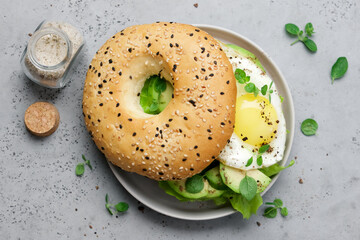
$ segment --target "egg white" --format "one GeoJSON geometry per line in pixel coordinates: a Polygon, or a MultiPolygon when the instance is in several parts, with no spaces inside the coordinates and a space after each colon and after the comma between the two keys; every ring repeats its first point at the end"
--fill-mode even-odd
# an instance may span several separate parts
{"type": "MultiPolygon", "coordinates": [[[[259,166],[256,161],[258,154],[255,147],[245,142],[234,133],[232,135],[229,142],[222,151],[218,158],[222,162],[226,165],[243,170],[247,170],[270,166],[282,160],[284,154],[286,138],[286,124],[281,105],[281,101],[274,82],[272,86],[273,92],[271,95],[271,102],[277,114],[279,122],[277,132],[273,140],[269,144],[273,151],[263,153],[262,155],[263,163],[259,166]],[[253,161],[251,165],[246,167],[247,162],[253,156],[253,161]]],[[[252,59],[244,57],[231,48],[227,47],[226,45],[222,44],[223,49],[232,64],[234,72],[238,68],[244,70],[247,76],[250,76],[250,82],[254,83],[257,88],[261,89],[262,86],[266,84],[269,86],[272,80],[268,74],[263,72],[253,61],[252,59]]],[[[237,81],[237,97],[248,94],[244,89],[244,84],[239,84],[237,81]]],[[[268,98],[268,93],[263,97],[268,98]]],[[[260,92],[259,96],[263,96],[260,92]]]]}

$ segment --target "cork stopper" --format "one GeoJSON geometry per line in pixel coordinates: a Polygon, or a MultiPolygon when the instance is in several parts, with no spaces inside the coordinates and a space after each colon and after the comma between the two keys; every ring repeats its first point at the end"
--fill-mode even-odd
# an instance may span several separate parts
{"type": "Polygon", "coordinates": [[[28,109],[26,110],[24,119],[26,127],[31,134],[42,137],[48,136],[55,132],[59,125],[60,117],[59,112],[53,104],[45,102],[36,102],[28,107],[28,109]]]}

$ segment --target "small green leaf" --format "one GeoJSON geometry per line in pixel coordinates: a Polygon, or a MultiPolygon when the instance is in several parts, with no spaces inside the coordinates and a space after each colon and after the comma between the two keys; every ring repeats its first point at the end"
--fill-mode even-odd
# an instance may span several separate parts
{"type": "Polygon", "coordinates": [[[303,121],[301,125],[301,130],[304,135],[309,136],[315,135],[318,128],[318,125],[316,121],[312,119],[307,119],[303,121]]]}
{"type": "Polygon", "coordinates": [[[109,201],[108,193],[107,195],[106,193],[105,200],[107,204],[109,201]]]}
{"type": "Polygon", "coordinates": [[[204,183],[203,178],[202,176],[197,174],[187,179],[185,183],[185,187],[187,192],[192,193],[197,193],[201,191],[204,187],[204,183]]]}
{"type": "Polygon", "coordinates": [[[85,154],[82,154],[82,158],[85,162],[86,160],[86,159],[84,155],[85,154]]]}
{"type": "Polygon", "coordinates": [[[79,176],[83,175],[85,170],[84,163],[79,163],[76,167],[75,171],[77,176],[79,176]]]}
{"type": "Polygon", "coordinates": [[[265,84],[261,89],[261,91],[262,95],[266,95],[268,88],[267,84],[266,86],[265,84]]]}
{"type": "Polygon", "coordinates": [[[281,103],[283,103],[284,99],[284,97],[280,96],[279,95],[281,103]]]}
{"type": "Polygon", "coordinates": [[[313,52],[316,52],[317,50],[317,46],[313,40],[306,38],[303,42],[308,49],[313,52]]]}
{"type": "Polygon", "coordinates": [[[273,203],[274,203],[275,207],[282,207],[283,205],[283,203],[281,199],[275,199],[273,203]]]}
{"type": "Polygon", "coordinates": [[[157,102],[153,101],[149,108],[149,111],[152,112],[156,112],[159,108],[159,106],[157,102]]]}
{"type": "Polygon", "coordinates": [[[255,91],[256,87],[254,83],[249,83],[247,84],[246,84],[244,88],[246,92],[251,93],[253,93],[255,91]]]}
{"type": "Polygon", "coordinates": [[[235,71],[235,77],[237,81],[241,84],[244,84],[246,80],[245,77],[246,79],[246,74],[242,69],[238,69],[238,67],[235,71]]]}
{"type": "Polygon", "coordinates": [[[286,216],[288,215],[288,209],[286,207],[282,207],[284,208],[281,208],[281,215],[285,217],[286,216]]]}
{"type": "Polygon", "coordinates": [[[270,145],[268,144],[264,144],[266,145],[261,146],[258,151],[260,155],[261,154],[262,154],[266,152],[266,150],[267,152],[270,147],[270,145]]]}
{"type": "Polygon", "coordinates": [[[260,166],[262,165],[263,161],[262,156],[261,155],[257,157],[257,165],[260,166]]]}
{"type": "Polygon", "coordinates": [[[275,207],[269,207],[265,209],[263,216],[269,218],[275,218],[277,215],[277,208],[275,207]]]}
{"type": "Polygon", "coordinates": [[[294,165],[295,161],[293,160],[292,159],[288,166],[281,166],[278,164],[277,163],[272,165],[268,167],[264,167],[259,169],[259,171],[260,171],[266,175],[266,176],[271,177],[277,174],[281,171],[294,165]]]}
{"type": "Polygon", "coordinates": [[[273,91],[274,90],[270,90],[273,84],[273,81],[271,81],[269,88],[271,94],[273,91]]]}
{"type": "Polygon", "coordinates": [[[299,29],[295,24],[289,23],[285,25],[285,29],[289,34],[297,36],[300,30],[299,29]]]}
{"type": "Polygon", "coordinates": [[[269,101],[271,104],[271,94],[269,94],[269,101]]]}
{"type": "Polygon", "coordinates": [[[249,201],[253,199],[255,197],[257,190],[257,184],[255,179],[246,175],[241,181],[240,184],[240,192],[243,197],[249,201]]]}
{"type": "Polygon", "coordinates": [[[155,86],[155,90],[159,93],[164,92],[166,89],[166,80],[159,77],[158,76],[158,80],[156,82],[157,84],[155,86]]]}
{"type": "Polygon", "coordinates": [[[335,63],[332,67],[331,74],[332,83],[335,81],[333,80],[340,78],[344,76],[347,71],[348,67],[348,62],[346,57],[339,57],[335,63]]]}
{"type": "Polygon", "coordinates": [[[127,211],[129,207],[128,203],[124,202],[120,202],[114,206],[117,211],[119,212],[123,212],[127,211]]]}
{"type": "Polygon", "coordinates": [[[310,37],[311,37],[314,32],[314,28],[312,24],[312,22],[311,24],[310,22],[306,24],[305,29],[306,34],[310,37]]]}
{"type": "Polygon", "coordinates": [[[252,157],[249,159],[248,160],[245,166],[245,167],[249,167],[252,163],[253,161],[253,157],[252,157]]]}

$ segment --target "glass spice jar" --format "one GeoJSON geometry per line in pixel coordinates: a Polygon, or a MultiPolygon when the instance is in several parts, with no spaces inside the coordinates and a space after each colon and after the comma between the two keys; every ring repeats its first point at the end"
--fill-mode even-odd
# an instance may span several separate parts
{"type": "Polygon", "coordinates": [[[84,40],[82,34],[74,27],[68,23],[51,21],[44,22],[39,25],[30,39],[27,46],[24,51],[21,58],[21,66],[26,76],[34,82],[40,85],[50,88],[59,88],[64,87],[69,80],[67,75],[74,61],[84,45],[84,40]]]}

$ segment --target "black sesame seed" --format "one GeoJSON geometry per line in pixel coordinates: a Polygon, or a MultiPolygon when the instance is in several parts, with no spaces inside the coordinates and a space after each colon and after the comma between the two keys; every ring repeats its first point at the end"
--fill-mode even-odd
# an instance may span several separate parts
{"type": "Polygon", "coordinates": [[[113,62],[112,59],[109,59],[109,63],[111,64],[113,62]]]}
{"type": "Polygon", "coordinates": [[[197,149],[199,147],[196,145],[195,144],[194,149],[197,149]]]}
{"type": "Polygon", "coordinates": [[[104,86],[101,84],[99,84],[98,87],[101,88],[104,86]]]}
{"type": "Polygon", "coordinates": [[[226,83],[227,84],[231,83],[230,82],[229,79],[226,83]]]}
{"type": "Polygon", "coordinates": [[[100,71],[98,74],[98,77],[102,76],[101,75],[100,71]]]}
{"type": "Polygon", "coordinates": [[[184,115],[184,120],[188,120],[189,119],[185,116],[184,115]]]}
{"type": "Polygon", "coordinates": [[[101,94],[101,91],[98,91],[98,94],[101,94]]]}
{"type": "Polygon", "coordinates": [[[151,46],[151,43],[150,43],[146,46],[149,47],[151,46]]]}
{"type": "Polygon", "coordinates": [[[119,73],[120,77],[122,74],[121,70],[119,73]]]}
{"type": "Polygon", "coordinates": [[[220,92],[220,95],[224,95],[224,92],[220,92]]]}
{"type": "Polygon", "coordinates": [[[214,61],[214,64],[217,65],[217,61],[214,61]]]}
{"type": "Polygon", "coordinates": [[[121,113],[117,113],[119,114],[116,116],[120,117],[121,115],[121,113]]]}
{"type": "Polygon", "coordinates": [[[225,125],[225,123],[223,122],[221,122],[221,125],[225,125]]]}
{"type": "Polygon", "coordinates": [[[211,77],[213,77],[215,75],[212,73],[208,75],[211,77]]]}
{"type": "Polygon", "coordinates": [[[190,171],[194,171],[194,169],[192,168],[190,168],[190,171]]]}
{"type": "Polygon", "coordinates": [[[195,108],[196,106],[195,101],[193,100],[189,100],[189,104],[190,102],[195,108]]]}
{"type": "Polygon", "coordinates": [[[115,67],[112,67],[112,70],[115,71],[115,67]]]}
{"type": "Polygon", "coordinates": [[[147,160],[149,160],[149,157],[147,156],[144,158],[147,160]]]}
{"type": "Polygon", "coordinates": [[[212,137],[208,137],[209,140],[212,140],[212,137]]]}
{"type": "Polygon", "coordinates": [[[147,36],[144,37],[147,39],[149,39],[149,37],[147,36]]]}
{"type": "Polygon", "coordinates": [[[194,60],[197,61],[198,60],[197,57],[194,57],[194,60]]]}
{"type": "Polygon", "coordinates": [[[118,104],[117,102],[116,107],[119,107],[119,103],[118,104]]]}
{"type": "Polygon", "coordinates": [[[102,150],[105,150],[104,147],[101,147],[102,150]]]}
{"type": "Polygon", "coordinates": [[[177,66],[178,65],[173,65],[173,69],[172,69],[175,73],[177,66]]]}
{"type": "Polygon", "coordinates": [[[162,143],[161,147],[165,147],[164,143],[163,145],[162,143]]]}
{"type": "Polygon", "coordinates": [[[248,139],[249,138],[245,137],[241,139],[244,141],[247,141],[248,139]]]}
{"type": "Polygon", "coordinates": [[[168,121],[170,122],[174,119],[170,119],[168,121]]]}
{"type": "Polygon", "coordinates": [[[172,35],[169,37],[173,38],[174,36],[174,34],[170,34],[172,35]]]}
{"type": "Polygon", "coordinates": [[[201,71],[205,72],[206,71],[205,68],[201,68],[201,71]]]}
{"type": "Polygon", "coordinates": [[[100,103],[99,106],[103,106],[103,103],[100,103]]]}
{"type": "Polygon", "coordinates": [[[169,127],[169,124],[165,124],[166,127],[169,127]]]}
{"type": "Polygon", "coordinates": [[[199,79],[199,76],[198,75],[194,76],[197,78],[195,79],[199,79]]]}
{"type": "Polygon", "coordinates": [[[122,125],[120,123],[119,128],[122,129],[122,125]]]}
{"type": "Polygon", "coordinates": [[[93,68],[92,67],[92,65],[89,65],[89,69],[93,68]]]}
{"type": "Polygon", "coordinates": [[[202,98],[203,96],[203,94],[202,94],[198,97],[202,98]]]}
{"type": "Polygon", "coordinates": [[[176,45],[174,46],[179,47],[179,44],[177,43],[174,44],[176,45]]]}
{"type": "Polygon", "coordinates": [[[146,171],[148,170],[144,168],[144,169],[141,170],[146,171]]]}
{"type": "Polygon", "coordinates": [[[210,54],[208,52],[207,57],[210,57],[210,54]]]}
{"type": "Polygon", "coordinates": [[[88,115],[88,119],[91,119],[91,117],[92,116],[88,115]]]}
{"type": "Polygon", "coordinates": [[[132,135],[132,136],[136,136],[136,132],[135,131],[132,135]]]}
{"type": "Polygon", "coordinates": [[[206,131],[210,133],[212,131],[210,129],[206,129],[208,130],[206,131]]]}
{"type": "Polygon", "coordinates": [[[211,113],[212,111],[212,109],[206,109],[211,113]]]}
{"type": "Polygon", "coordinates": [[[169,45],[172,49],[173,45],[171,42],[169,45]]]}
{"type": "Polygon", "coordinates": [[[189,36],[193,36],[193,33],[190,33],[189,36]]]}
{"type": "Polygon", "coordinates": [[[144,149],[140,149],[141,152],[144,152],[144,149]]]}
{"type": "Polygon", "coordinates": [[[103,83],[107,83],[107,81],[105,80],[103,80],[103,83]]]}
{"type": "Polygon", "coordinates": [[[140,150],[139,149],[138,145],[136,148],[136,151],[140,150]]]}
{"type": "Polygon", "coordinates": [[[130,118],[127,120],[131,122],[132,120],[132,118],[130,118]]]}
{"type": "Polygon", "coordinates": [[[202,49],[201,53],[204,53],[205,52],[205,48],[203,47],[201,47],[201,51],[202,49]]]}
{"type": "Polygon", "coordinates": [[[169,164],[165,163],[164,165],[165,167],[169,167],[169,164]]]}
{"type": "Polygon", "coordinates": [[[160,175],[161,175],[165,174],[162,172],[157,173],[160,175]]]}
{"type": "Polygon", "coordinates": [[[187,159],[188,158],[183,158],[182,160],[184,163],[187,159]]]}
{"type": "Polygon", "coordinates": [[[207,40],[209,39],[205,36],[204,39],[207,40]]]}
{"type": "Polygon", "coordinates": [[[129,48],[128,51],[129,52],[131,53],[132,52],[132,48],[129,48]]]}
{"type": "Polygon", "coordinates": [[[200,32],[200,30],[199,29],[195,29],[196,32],[200,32]]]}
{"type": "Polygon", "coordinates": [[[200,157],[200,153],[195,154],[199,157],[200,157]]]}
{"type": "Polygon", "coordinates": [[[140,96],[140,93],[138,93],[137,96],[140,96]]]}
{"type": "Polygon", "coordinates": [[[105,51],[104,54],[107,54],[108,52],[109,51],[105,51]]]}

